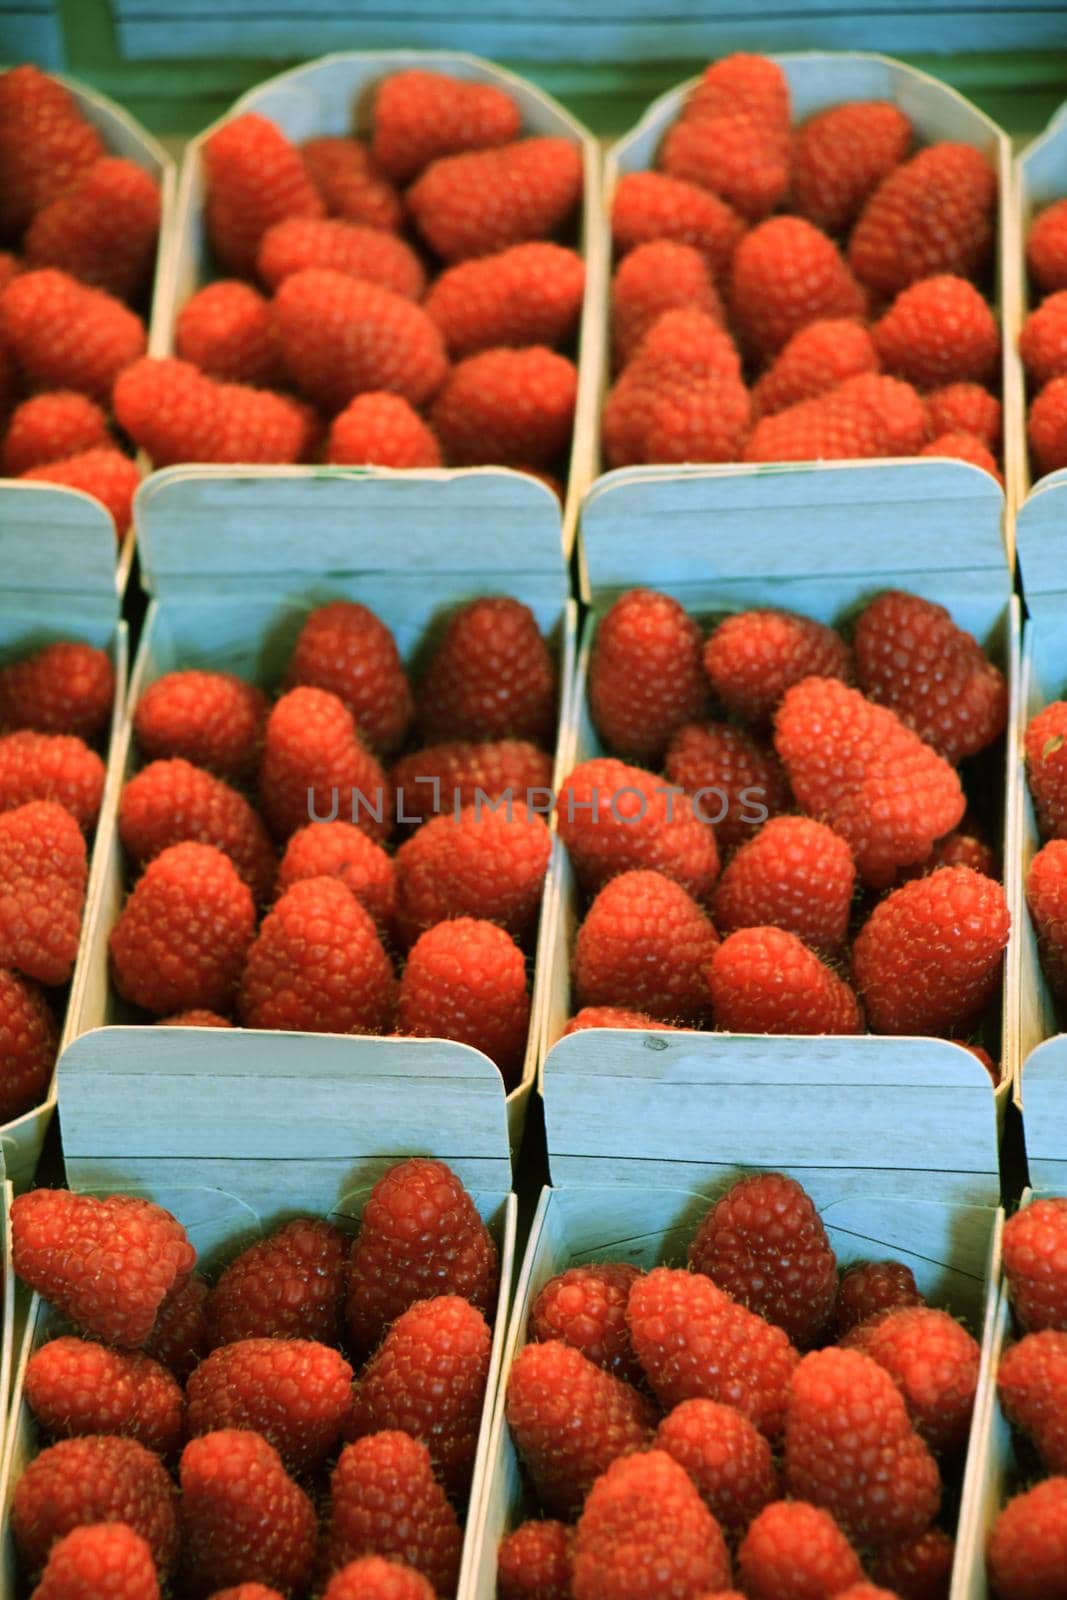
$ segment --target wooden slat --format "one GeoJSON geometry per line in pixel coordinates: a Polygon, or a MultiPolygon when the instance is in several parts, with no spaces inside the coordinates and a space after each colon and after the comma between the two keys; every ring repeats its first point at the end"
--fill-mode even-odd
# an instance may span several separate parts
{"type": "Polygon", "coordinates": [[[0,0],[0,62],[31,61],[42,67],[57,67],[63,63],[63,36],[57,0],[0,0]]]}

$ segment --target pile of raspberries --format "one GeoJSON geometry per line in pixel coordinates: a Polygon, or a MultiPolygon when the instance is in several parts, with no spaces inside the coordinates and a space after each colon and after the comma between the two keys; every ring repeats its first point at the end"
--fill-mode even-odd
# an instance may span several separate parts
{"type": "Polygon", "coordinates": [[[1019,351],[1032,394],[1027,421],[1027,434],[1034,477],[1067,467],[1067,198],[1045,208],[1032,222],[1027,238],[1026,261],[1033,293],[1039,302],[1026,318],[1020,334],[1019,351]]]}
{"type": "Polygon", "coordinates": [[[914,129],[898,105],[882,101],[842,103],[792,127],[788,82],[778,65],[761,55],[733,55],[708,66],[658,147],[657,171],[625,173],[611,200],[611,229],[617,263],[611,290],[611,332],[615,377],[601,417],[606,466],[686,462],[769,462],[924,455],[957,457],[997,475],[1002,419],[999,390],[1000,333],[987,299],[994,253],[997,176],[986,155],[966,143],[938,142],[914,151],[914,129]]]}
{"type": "Polygon", "coordinates": [[[1067,701],[1057,700],[1031,718],[1024,736],[1026,775],[1042,846],[1035,855],[1026,874],[1026,895],[1028,907],[1037,937],[1039,955],[1048,986],[1057,1004],[1067,1000],[1067,701]]]}
{"type": "Polygon", "coordinates": [[[23,1391],[43,1443],[14,1487],[10,1521],[22,1574],[37,1600],[214,1600],[451,1600],[456,1590],[467,1505],[486,1391],[499,1280],[498,1249],[471,1198],[445,1164],[413,1157],[390,1169],[370,1191],[355,1240],[318,1218],[300,1216],[240,1251],[209,1287],[180,1222],[153,1202],[121,1195],[100,1199],[42,1188],[17,1198],[10,1213],[14,1270],[63,1320],[28,1360],[23,1391]]]}

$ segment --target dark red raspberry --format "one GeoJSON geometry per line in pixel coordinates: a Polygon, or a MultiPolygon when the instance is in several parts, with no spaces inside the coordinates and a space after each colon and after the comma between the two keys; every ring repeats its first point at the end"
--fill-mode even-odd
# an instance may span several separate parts
{"type": "Polygon", "coordinates": [[[849,650],[836,630],[787,611],[746,611],[729,617],[715,628],[705,646],[704,665],[713,690],[727,709],[748,723],[765,724],[791,686],[810,676],[847,679],[852,671],[849,650]]]}
{"type": "Polygon", "coordinates": [[[481,797],[481,804],[509,798],[515,806],[537,808],[551,800],[552,757],[527,740],[506,739],[481,742],[455,740],[427,746],[396,762],[389,775],[396,792],[397,821],[419,823],[438,813],[451,813],[474,804],[481,797]]]}
{"type": "Polygon", "coordinates": [[[550,1279],[538,1295],[530,1310],[528,1337],[532,1343],[556,1339],[579,1350],[595,1364],[632,1383],[640,1378],[640,1368],[634,1353],[626,1320],[626,1308],[631,1287],[640,1275],[640,1268],[624,1262],[607,1262],[573,1267],[550,1279]]]}
{"type": "Polygon", "coordinates": [[[401,981],[397,1009],[397,1032],[415,1037],[448,1038],[482,1051],[498,1066],[510,1090],[521,1076],[530,1022],[530,1005],[524,956],[507,930],[483,919],[466,916],[439,922],[419,936],[410,951],[401,981]]]}
{"type": "Polygon", "coordinates": [[[751,836],[766,820],[785,808],[788,802],[788,786],[773,749],[742,730],[721,722],[684,725],[675,733],[668,748],[665,763],[666,776],[699,802],[701,813],[713,823],[717,843],[725,854],[751,836]]]}
{"type": "Polygon", "coordinates": [[[995,1592],[1001,1600],[1040,1600],[1056,1594],[1067,1568],[1067,1476],[1053,1477],[1014,1497],[999,1513],[988,1541],[987,1561],[995,1592]]]}
{"type": "Polygon", "coordinates": [[[1067,701],[1056,701],[1047,706],[1030,720],[1025,733],[1025,750],[1028,782],[1035,806],[1042,838],[1067,838],[1067,701]]]}
{"type": "Polygon", "coordinates": [[[476,600],[453,615],[424,670],[416,695],[417,722],[420,736],[424,741],[522,738],[551,749],[555,741],[557,678],[552,660],[533,613],[517,599],[499,597],[476,600]]]}
{"type": "Polygon", "coordinates": [[[934,1528],[917,1537],[883,1547],[877,1554],[872,1565],[873,1577],[899,1595],[901,1600],[948,1600],[955,1552],[954,1540],[941,1530],[934,1528]]]}
{"type": "Polygon", "coordinates": [[[661,760],[669,740],[679,727],[704,715],[709,691],[702,664],[702,638],[700,629],[673,597],[635,588],[615,602],[598,625],[589,671],[590,712],[603,741],[627,760],[654,765],[661,760]]]}
{"type": "Polygon", "coordinates": [[[331,1477],[329,1515],[325,1530],[324,1556],[329,1572],[370,1553],[406,1563],[424,1576],[439,1597],[455,1595],[463,1538],[455,1513],[434,1475],[427,1447],[399,1431],[383,1431],[344,1447],[331,1477]]]}
{"type": "Polygon", "coordinates": [[[572,1552],[573,1530],[561,1521],[525,1521],[500,1541],[497,1556],[497,1583],[499,1600],[571,1600],[572,1552]]]}
{"type": "Polygon", "coordinates": [[[146,1541],[161,1575],[167,1576],[173,1567],[180,1547],[176,1492],[161,1459],[135,1440],[107,1435],[66,1439],[46,1449],[29,1462],[15,1486],[10,1509],[10,1525],[24,1572],[33,1576],[41,1570],[57,1540],[78,1527],[105,1522],[123,1522],[146,1541]]]}
{"type": "Polygon", "coordinates": [[[0,966],[0,1124],[11,1122],[44,1100],[58,1051],[59,1026],[46,997],[37,986],[10,970],[0,966]]]}
{"type": "Polygon", "coordinates": [[[632,870],[653,870],[669,878],[700,900],[706,895],[717,876],[719,863],[714,834],[708,820],[716,811],[707,809],[708,795],[692,798],[648,771],[609,757],[589,759],[573,770],[563,784],[556,805],[558,828],[583,888],[593,893],[619,874],[632,870]]]}
{"type": "Polygon", "coordinates": [[[263,822],[245,798],[222,779],[182,759],[153,761],[127,781],[121,793],[118,814],[118,834],[132,862],[141,868],[169,847],[189,840],[216,847],[230,859],[251,891],[257,906],[270,901],[278,865],[273,845],[263,822]]]}
{"type": "Polygon", "coordinates": [[[350,1405],[352,1369],[337,1351],[312,1340],[271,1337],[244,1339],[218,1346],[196,1369],[187,1382],[188,1430],[191,1437],[222,1429],[243,1428],[258,1433],[278,1451],[288,1469],[300,1475],[323,1463],[341,1436],[350,1405]]]}
{"type": "Polygon", "coordinates": [[[160,1600],[160,1590],[151,1550],[145,1539],[123,1522],[102,1522],[76,1527],[53,1545],[41,1580],[33,1592],[33,1600],[160,1600]]]}
{"type": "Polygon", "coordinates": [[[855,1034],[862,1031],[862,1014],[855,994],[840,977],[792,933],[774,926],[749,927],[729,935],[713,953],[706,974],[717,1029],[735,1033],[809,1034],[855,1034]]]}
{"type": "Polygon", "coordinates": [[[177,1282],[160,1304],[155,1323],[142,1348],[144,1352],[168,1368],[182,1384],[208,1349],[205,1306],[209,1290],[206,1280],[195,1272],[177,1282]]]}
{"type": "Polygon", "coordinates": [[[44,984],[59,985],[70,979],[78,949],[88,870],[85,839],[76,821],[63,807],[50,801],[37,801],[0,814],[0,878],[5,890],[0,905],[0,963],[44,984]]]}
{"type": "Polygon", "coordinates": [[[250,777],[258,761],[268,709],[267,699],[261,690],[231,674],[193,670],[168,673],[147,686],[134,712],[134,728],[140,749],[147,758],[182,758],[234,782],[250,777]]]}
{"type": "Polygon", "coordinates": [[[739,1576],[749,1600],[826,1600],[841,1593],[841,1588],[862,1580],[860,1560],[832,1516],[826,1511],[798,1500],[774,1502],[759,1513],[751,1524],[738,1552],[739,1576]]]}
{"type": "Polygon", "coordinates": [[[182,1392],[174,1377],[155,1361],[144,1356],[113,1351],[100,1344],[72,1337],[60,1337],[41,1346],[31,1357],[25,1371],[25,1396],[43,1432],[53,1437],[112,1434],[133,1438],[159,1455],[169,1455],[183,1439],[184,1407],[182,1392]]]}
{"type": "Polygon", "coordinates": [[[1015,1314],[1024,1330],[1039,1331],[1047,1327],[1067,1332],[1067,1199],[1038,1199],[1017,1213],[1005,1224],[1003,1244],[1004,1269],[1015,1314]]]}
{"type": "Polygon", "coordinates": [[[64,807],[85,831],[90,831],[97,818],[102,800],[105,771],[103,760],[77,737],[24,730],[0,737],[0,811],[8,811],[35,801],[52,801],[64,807]]]}
{"type": "Polygon", "coordinates": [[[912,1271],[905,1263],[893,1260],[854,1263],[845,1270],[840,1281],[834,1316],[834,1330],[839,1339],[850,1331],[884,1311],[923,1304],[923,1298],[918,1291],[912,1271]]]}
{"type": "Polygon", "coordinates": [[[245,1249],[227,1266],[208,1295],[205,1310],[208,1338],[212,1347],[243,1340],[272,1338],[319,1341],[336,1347],[341,1341],[348,1243],[343,1232],[315,1218],[298,1218],[245,1249]]]}
{"type": "Polygon", "coordinates": [[[104,733],[111,713],[116,677],[108,652],[79,642],[60,642],[45,647],[0,669],[0,725],[11,729],[28,728],[41,733],[75,735],[89,742],[104,733]]]}
{"type": "Polygon", "coordinates": [[[193,1592],[203,1594],[227,1585],[255,1581],[289,1592],[302,1589],[310,1578],[315,1554],[317,1522],[313,1503],[287,1474],[277,1451],[258,1433],[241,1429],[223,1429],[192,1439],[183,1451],[180,1466],[184,1575],[193,1592]]]}
{"type": "Polygon", "coordinates": [[[593,902],[579,930],[574,950],[574,984],[578,1005],[631,1007],[666,1021],[694,1027],[707,1018],[711,1002],[705,973],[719,943],[713,926],[698,904],[680,885],[658,872],[630,871],[609,880],[593,902]]]}
{"type": "Polygon", "coordinates": [[[660,1425],[655,1438],[655,1448],[666,1451],[687,1472],[708,1508],[729,1539],[739,1539],[761,1509],[780,1495],[778,1477],[769,1442],[744,1415],[733,1407],[705,1399],[691,1399],[675,1407],[660,1425]]]}
{"type": "Polygon", "coordinates": [[[830,956],[839,951],[846,940],[855,883],[855,870],[848,844],[828,827],[809,818],[786,816],[772,819],[732,857],[715,888],[712,905],[716,928],[723,936],[743,928],[771,925],[790,931],[815,950],[830,956]]]}
{"type": "Polygon", "coordinates": [[[1031,1438],[1048,1473],[1067,1473],[1067,1333],[1050,1328],[1027,1335],[1004,1351],[997,1375],[997,1393],[1008,1421],[1031,1438]]]}
{"type": "Polygon", "coordinates": [[[392,799],[382,767],[362,742],[351,713],[337,696],[320,688],[300,687],[291,690],[276,703],[268,719],[259,779],[260,808],[276,837],[283,840],[310,821],[349,820],[379,842],[388,837],[392,826],[392,799]]]}
{"type": "Polygon", "coordinates": [[[964,1327],[946,1312],[925,1306],[891,1309],[855,1328],[842,1343],[875,1359],[889,1373],[900,1390],[916,1430],[936,1454],[946,1458],[963,1449],[967,1441],[978,1382],[980,1347],[964,1327]]]}
{"type": "Polygon", "coordinates": [[[354,717],[361,740],[387,755],[403,742],[412,716],[412,696],[395,641],[389,629],[367,608],[349,601],[336,601],[312,611],[303,627],[290,659],[286,680],[287,686],[309,685],[335,694],[354,717]]]}
{"type": "Polygon", "coordinates": [[[397,889],[397,927],[402,943],[410,946],[423,931],[450,918],[477,917],[502,925],[517,941],[527,940],[535,930],[551,848],[551,835],[543,817],[528,814],[522,801],[498,812],[475,804],[454,815],[442,815],[429,821],[399,849],[396,859],[397,889]]]}

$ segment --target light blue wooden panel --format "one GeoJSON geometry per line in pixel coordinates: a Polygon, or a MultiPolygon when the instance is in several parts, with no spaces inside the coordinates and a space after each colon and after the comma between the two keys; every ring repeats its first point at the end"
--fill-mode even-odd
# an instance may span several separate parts
{"type": "Polygon", "coordinates": [[[41,66],[54,67],[63,63],[63,40],[57,0],[0,0],[0,61],[16,62],[29,59],[41,66]]]}

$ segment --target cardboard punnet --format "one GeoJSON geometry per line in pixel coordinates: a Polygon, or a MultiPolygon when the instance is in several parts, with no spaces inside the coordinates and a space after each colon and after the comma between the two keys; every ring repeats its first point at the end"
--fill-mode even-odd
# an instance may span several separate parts
{"type": "MultiPolygon", "coordinates": [[[[185,301],[212,276],[210,248],[205,231],[203,145],[221,124],[242,113],[255,112],[271,119],[292,141],[367,131],[373,87],[387,74],[410,68],[431,69],[462,79],[495,85],[508,93],[521,109],[523,134],[565,137],[581,146],[584,168],[584,197],[577,245],[586,260],[586,288],[576,344],[578,389],[573,442],[563,511],[552,491],[527,474],[508,474],[509,492],[527,516],[552,520],[567,557],[574,542],[581,494],[593,478],[601,316],[596,297],[604,275],[599,261],[607,246],[601,217],[600,154],[596,140],[556,101],[520,77],[476,56],[446,51],[388,50],[332,54],[278,75],[240,97],[222,119],[188,144],[181,172],[174,239],[161,316],[164,341],[172,341],[175,319],[185,301]]],[[[456,484],[452,502],[465,513],[468,530],[476,524],[482,505],[478,480],[486,474],[499,479],[504,468],[405,473],[429,483],[448,479],[456,484]]],[[[379,471],[375,475],[388,482],[393,475],[379,471]]]]}
{"type": "Polygon", "coordinates": [[[1019,335],[1026,317],[1046,296],[1031,285],[1026,262],[1026,246],[1031,225],[1037,216],[1052,203],[1067,196],[1067,104],[1055,114],[1044,133],[1032,142],[1013,164],[1013,239],[1017,260],[1018,295],[1013,319],[1005,312],[1004,331],[1005,344],[1006,420],[1005,450],[1015,456],[1014,464],[1005,466],[1015,487],[1015,504],[1017,513],[1030,493],[1067,481],[1067,473],[1062,470],[1034,480],[1027,442],[1027,379],[1019,353],[1019,335]]]}
{"type": "MultiPolygon", "coordinates": [[[[847,100],[892,100],[911,119],[919,145],[947,139],[974,145],[989,157],[999,177],[996,303],[1006,330],[1017,321],[1019,262],[1012,229],[1010,142],[1000,128],[955,90],[906,64],[877,54],[815,52],[774,55],[789,82],[795,123],[847,100]]],[[[582,540],[591,539],[601,521],[644,523],[647,537],[654,527],[657,545],[668,552],[678,518],[683,515],[704,525],[707,544],[715,538],[717,520],[723,512],[723,484],[735,475],[758,476],[768,471],[766,465],[688,465],[677,468],[638,466],[603,472],[598,411],[596,426],[597,469],[603,474],[587,493],[582,512],[582,540]]],[[[933,459],[911,462],[916,475],[911,480],[918,503],[945,497],[944,483],[956,480],[952,493],[976,533],[993,529],[1005,540],[1010,565],[1012,524],[1004,509],[1015,504],[1012,451],[1005,449],[1006,495],[989,475],[962,462],[933,459]]],[[[612,196],[620,176],[653,167],[661,138],[677,119],[695,78],[655,100],[635,128],[608,151],[604,169],[604,213],[609,233],[612,196]]],[[[783,505],[824,507],[822,475],[829,464],[815,463],[775,468],[772,481],[783,505]]],[[[853,480],[851,503],[876,509],[886,493],[895,504],[898,498],[888,487],[901,462],[858,461],[840,464],[853,480]]],[[[606,249],[600,263],[605,276],[598,298],[604,325],[598,345],[600,402],[610,384],[610,258],[606,249]]],[[[1017,403],[1007,340],[1001,373],[1005,400],[1017,403]]],[[[858,530],[875,558],[876,524],[858,530]]],[[[1006,429],[1016,425],[1006,406],[1006,429]]]]}

